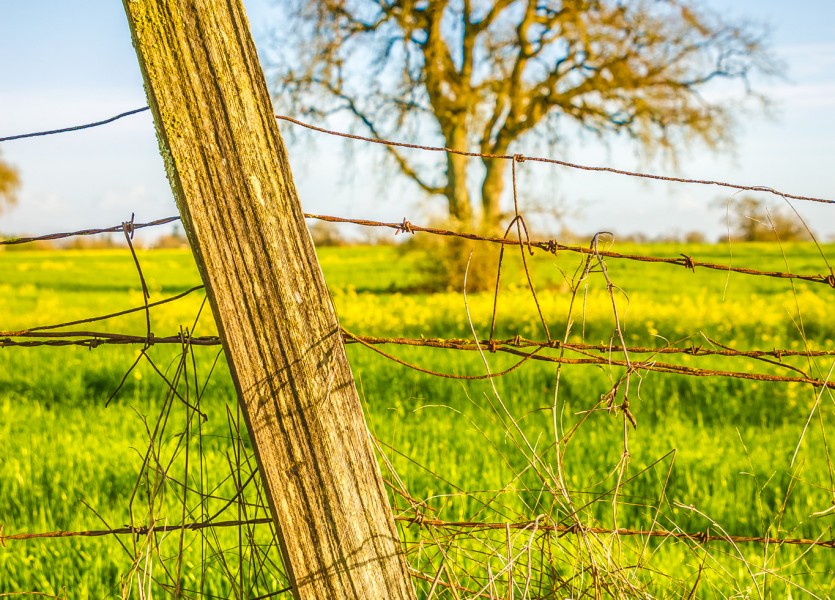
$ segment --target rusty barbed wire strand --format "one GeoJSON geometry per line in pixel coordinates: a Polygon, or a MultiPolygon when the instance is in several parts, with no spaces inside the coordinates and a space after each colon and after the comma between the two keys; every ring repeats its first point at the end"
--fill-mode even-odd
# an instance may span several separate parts
{"type": "MultiPolygon", "coordinates": [[[[52,346],[56,347],[71,346],[80,346],[92,349],[105,345],[139,345],[146,344],[149,340],[148,336],[103,332],[73,332],[25,333],[20,336],[4,337],[7,332],[0,332],[0,347],[27,347],[52,346]],[[16,340],[11,337],[38,338],[48,338],[50,339],[16,340]]],[[[185,337],[187,343],[196,346],[217,346],[221,345],[220,337],[215,336],[185,337]]],[[[163,345],[170,344],[181,345],[184,337],[178,336],[160,336],[152,335],[150,339],[152,345],[163,345]]]]}
{"type": "MultiPolygon", "coordinates": [[[[146,337],[139,335],[94,331],[68,331],[42,332],[37,330],[65,326],[60,324],[20,331],[0,331],[0,346],[41,346],[78,344],[83,345],[96,341],[98,345],[117,344],[143,344],[146,337]],[[14,340],[15,337],[36,339],[14,340]]],[[[793,350],[785,348],[776,348],[772,350],[738,350],[731,348],[707,348],[701,345],[683,346],[626,346],[630,354],[684,354],[697,357],[716,356],[744,358],[761,358],[766,357],[779,359],[788,357],[819,358],[835,355],[835,350],[793,350]]],[[[458,338],[429,338],[383,337],[351,333],[344,336],[346,344],[365,342],[367,344],[391,344],[452,350],[478,350],[476,343],[472,339],[458,338]]],[[[505,339],[485,339],[478,342],[485,350],[497,351],[506,346],[517,348],[541,348],[562,349],[579,352],[594,352],[609,353],[613,348],[608,344],[590,344],[569,342],[533,340],[519,336],[505,339]]],[[[186,337],[187,342],[195,346],[220,346],[220,338],[215,335],[186,337]]],[[[183,337],[179,335],[154,336],[154,344],[183,344],[183,337]]],[[[117,314],[143,311],[145,307],[137,307],[117,314]]],[[[153,306],[172,301],[167,299],[148,306],[153,306]]]]}
{"type": "MultiPolygon", "coordinates": [[[[625,528],[579,527],[575,524],[571,525],[543,524],[538,521],[503,522],[449,521],[429,518],[422,514],[414,516],[394,516],[394,520],[422,527],[431,527],[443,529],[492,530],[529,530],[536,527],[537,531],[558,533],[562,535],[591,533],[601,535],[614,535],[671,538],[702,543],[712,542],[765,544],[811,546],[835,549],[835,539],[811,538],[784,538],[764,536],[721,535],[711,534],[707,531],[698,533],[657,529],[644,530],[625,528]]],[[[244,520],[212,521],[211,520],[173,525],[156,525],[80,531],[58,531],[31,533],[4,534],[0,525],[0,546],[5,547],[8,542],[26,541],[36,539],[48,539],[78,537],[101,537],[111,535],[126,535],[143,536],[153,532],[194,531],[209,528],[218,528],[260,525],[269,525],[273,521],[269,516],[244,520]]]]}
{"type": "MultiPolygon", "coordinates": [[[[540,354],[538,349],[533,352],[527,352],[508,346],[496,346],[496,351],[514,355],[523,359],[507,370],[490,376],[462,376],[446,373],[436,373],[392,356],[373,347],[371,343],[362,341],[363,345],[408,368],[451,379],[483,379],[504,375],[520,366],[523,361],[530,360],[559,364],[574,365],[619,366],[635,371],[649,371],[699,377],[721,377],[771,382],[808,384],[818,388],[835,389],[835,382],[806,376],[795,377],[748,372],[709,369],[652,361],[632,361],[630,365],[626,360],[618,360],[607,356],[578,358],[540,354]]],[[[455,348],[461,350],[478,351],[477,345],[455,348]]]]}
{"type": "Polygon", "coordinates": [[[366,343],[359,337],[352,334],[343,328],[341,328],[345,340],[350,339],[381,355],[385,358],[406,367],[435,377],[462,380],[484,380],[488,379],[499,378],[512,372],[520,367],[534,356],[537,350],[532,353],[525,353],[521,360],[510,367],[500,372],[477,375],[463,375],[439,372],[425,368],[403,360],[383,351],[371,344],[366,343]]]}
{"type": "Polygon", "coordinates": [[[613,535],[672,538],[702,543],[713,542],[770,544],[785,545],[814,546],[835,549],[835,539],[781,538],[762,536],[722,535],[711,534],[707,531],[698,533],[663,530],[644,530],[624,528],[580,527],[576,525],[544,525],[535,521],[528,521],[512,523],[470,522],[466,521],[454,522],[428,518],[422,515],[409,517],[405,516],[395,516],[395,520],[417,525],[447,529],[504,530],[508,528],[515,530],[529,530],[535,527],[538,531],[559,533],[563,535],[589,533],[604,535],[613,535]]]}
{"type": "Polygon", "coordinates": [[[715,180],[685,178],[668,176],[618,169],[611,167],[590,166],[546,157],[533,157],[518,153],[513,155],[482,153],[458,150],[450,148],[406,143],[368,137],[331,130],[310,124],[288,116],[280,115],[275,115],[276,119],[294,124],[311,130],[330,135],[365,142],[395,147],[399,147],[432,152],[440,152],[478,158],[484,158],[525,161],[541,162],[578,170],[609,173],[618,175],[676,183],[724,187],[741,191],[750,191],[768,193],[783,198],[829,204],[835,204],[835,200],[831,199],[786,193],[766,186],[754,186],[738,184],[715,180]]]}
{"type": "MultiPolygon", "coordinates": [[[[553,254],[564,251],[586,255],[595,255],[594,250],[587,247],[562,244],[554,240],[525,240],[521,241],[507,238],[488,236],[465,232],[459,232],[436,228],[418,226],[405,219],[399,223],[346,218],[306,213],[304,217],[328,222],[352,224],[361,226],[389,228],[402,233],[411,233],[422,232],[441,236],[456,237],[476,241],[496,244],[517,246],[521,245],[534,248],[553,254]]],[[[596,253],[607,258],[652,263],[663,263],[686,268],[694,271],[698,267],[726,272],[731,272],[755,276],[763,276],[782,279],[794,279],[818,283],[824,283],[835,289],[835,274],[823,275],[800,274],[778,271],[769,271],[698,261],[687,255],[682,255],[678,258],[619,253],[614,251],[600,250],[596,253]]]]}
{"type": "MultiPolygon", "coordinates": [[[[31,243],[41,241],[50,241],[67,238],[81,236],[88,236],[106,233],[120,233],[124,230],[122,224],[111,226],[111,227],[81,230],[70,232],[55,233],[38,236],[7,239],[0,239],[0,246],[31,243]]],[[[173,222],[181,220],[179,216],[171,216],[144,223],[132,223],[133,230],[164,225],[173,222]]]]}
{"type": "Polygon", "coordinates": [[[267,517],[242,521],[238,520],[218,521],[206,521],[175,525],[159,525],[131,527],[127,526],[119,528],[79,531],[58,531],[35,533],[23,533],[7,535],[1,533],[4,527],[0,526],[0,547],[5,547],[7,542],[49,538],[90,537],[101,537],[111,535],[129,535],[144,536],[154,532],[168,532],[184,530],[199,530],[209,528],[219,528],[252,525],[268,524],[272,523],[272,519],[267,517]]]}
{"type": "MultiPolygon", "coordinates": [[[[612,359],[608,355],[613,349],[607,344],[564,343],[557,340],[547,341],[530,340],[519,336],[502,340],[479,340],[477,345],[473,340],[460,338],[418,338],[370,336],[354,334],[342,328],[345,344],[360,344],[403,366],[440,377],[456,379],[484,379],[506,375],[528,360],[532,360],[572,365],[602,365],[627,366],[625,362],[612,359]],[[522,360],[504,371],[491,375],[461,375],[436,372],[405,361],[374,347],[386,344],[464,351],[477,351],[479,346],[491,352],[503,352],[519,356],[522,360]],[[561,349],[581,353],[585,358],[555,357],[539,352],[547,349],[561,349]],[[533,348],[535,352],[525,352],[524,348],[533,348]],[[604,356],[592,356],[590,352],[597,352],[604,356]]],[[[0,332],[0,347],[80,346],[92,349],[105,345],[143,345],[148,343],[149,337],[142,335],[88,331],[43,332],[30,330],[21,332],[0,332]]],[[[626,350],[631,354],[651,354],[684,355],[698,357],[776,358],[795,357],[810,358],[835,356],[835,350],[799,350],[783,349],[761,350],[737,350],[729,348],[706,348],[702,346],[691,345],[686,347],[665,346],[661,347],[627,346],[626,350]]],[[[773,382],[809,384],[814,386],[835,389],[835,382],[812,378],[791,365],[769,362],[775,366],[788,368],[801,373],[800,378],[759,373],[706,369],[653,361],[632,362],[636,370],[664,372],[700,377],[715,376],[773,382]]],[[[195,346],[211,347],[222,345],[218,336],[185,337],[186,342],[195,346]]],[[[151,345],[181,344],[185,341],[182,335],[162,336],[150,335],[151,345]]]]}
{"type": "Polygon", "coordinates": [[[22,139],[46,136],[71,132],[92,128],[108,124],[123,118],[144,112],[150,110],[149,105],[144,107],[125,112],[106,119],[90,123],[66,127],[59,129],[20,134],[2,137],[0,137],[0,142],[5,142],[22,139]]]}
{"type": "MultiPolygon", "coordinates": [[[[693,356],[715,356],[755,358],[764,357],[822,357],[835,356],[835,350],[796,350],[784,349],[762,350],[738,350],[730,348],[706,348],[700,345],[690,345],[686,347],[668,346],[657,347],[637,346],[627,346],[628,352],[638,354],[683,354],[693,356]]],[[[479,340],[478,344],[483,348],[492,351],[507,346],[519,348],[537,347],[578,351],[594,351],[604,353],[610,353],[613,347],[608,344],[595,344],[564,342],[558,340],[546,341],[534,340],[518,336],[501,340],[493,339],[479,340]]],[[[351,334],[351,338],[346,336],[346,343],[350,343],[352,338],[360,338],[368,344],[394,344],[424,347],[432,347],[461,350],[477,350],[477,345],[472,339],[458,338],[418,338],[366,336],[351,334]]]]}

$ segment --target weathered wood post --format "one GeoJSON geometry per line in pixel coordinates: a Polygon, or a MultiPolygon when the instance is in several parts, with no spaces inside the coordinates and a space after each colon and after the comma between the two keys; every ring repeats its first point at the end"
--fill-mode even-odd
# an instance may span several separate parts
{"type": "Polygon", "coordinates": [[[362,599],[415,598],[408,571],[368,434],[335,314],[307,229],[241,0],[124,0],[166,168],[216,319],[266,487],[287,570],[297,598],[362,599]]]}

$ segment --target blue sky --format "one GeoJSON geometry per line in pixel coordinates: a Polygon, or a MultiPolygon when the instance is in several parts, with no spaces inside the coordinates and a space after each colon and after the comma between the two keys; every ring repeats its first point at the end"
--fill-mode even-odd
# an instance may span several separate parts
{"type": "MultiPolygon", "coordinates": [[[[735,154],[713,155],[699,148],[684,154],[676,175],[767,186],[798,194],[835,199],[835,1],[811,0],[790,3],[780,0],[708,2],[729,15],[770,25],[774,52],[787,64],[787,79],[768,82],[760,88],[775,100],[775,117],[756,115],[742,120],[735,154]]],[[[146,105],[145,95],[120,0],[31,0],[5,3],[0,29],[0,136],[94,121],[146,105]]],[[[19,168],[23,182],[19,206],[0,215],[0,233],[35,233],[118,224],[135,212],[140,222],[176,213],[159,155],[149,112],[100,128],[76,133],[0,144],[3,159],[19,168]]],[[[697,230],[720,235],[722,214],[715,201],[731,195],[716,188],[643,183],[614,176],[573,172],[558,168],[527,163],[519,168],[521,200],[535,196],[539,201],[564,203],[574,213],[567,225],[580,232],[610,229],[623,233],[642,231],[650,235],[697,230]]],[[[290,145],[291,161],[305,211],[344,216],[422,222],[427,218],[426,204],[412,184],[385,175],[354,179],[344,175],[345,142],[325,138],[290,145]]],[[[640,163],[631,147],[616,141],[604,147],[594,138],[570,140],[558,158],[585,163],[670,173],[668,165],[640,163]]],[[[797,207],[823,238],[835,237],[835,207],[798,203],[797,207]]],[[[267,0],[245,0],[257,44],[264,40],[272,10],[267,0]]],[[[352,146],[353,170],[381,174],[379,158],[352,146]]]]}

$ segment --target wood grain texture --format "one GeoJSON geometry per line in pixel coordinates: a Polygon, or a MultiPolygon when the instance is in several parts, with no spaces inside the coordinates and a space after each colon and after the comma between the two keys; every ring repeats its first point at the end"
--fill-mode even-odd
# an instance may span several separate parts
{"type": "Polygon", "coordinates": [[[278,531],[286,568],[297,598],[415,598],[413,590],[344,349],[335,314],[305,223],[241,0],[124,0],[168,175],[211,302],[244,411],[278,531]]]}

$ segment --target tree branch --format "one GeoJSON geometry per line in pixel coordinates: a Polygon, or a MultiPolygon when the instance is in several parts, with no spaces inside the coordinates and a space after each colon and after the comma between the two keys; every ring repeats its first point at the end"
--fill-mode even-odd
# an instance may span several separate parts
{"type": "MultiPolygon", "coordinates": [[[[386,145],[385,148],[388,153],[397,163],[403,174],[410,178],[422,189],[429,194],[434,195],[443,194],[445,190],[444,186],[436,185],[426,182],[408,162],[398,150],[392,146],[386,145]]],[[[365,125],[373,137],[380,139],[385,139],[385,136],[380,134],[373,122],[365,113],[358,108],[354,100],[334,90],[330,92],[341,98],[345,104],[343,106],[365,125]]]]}

